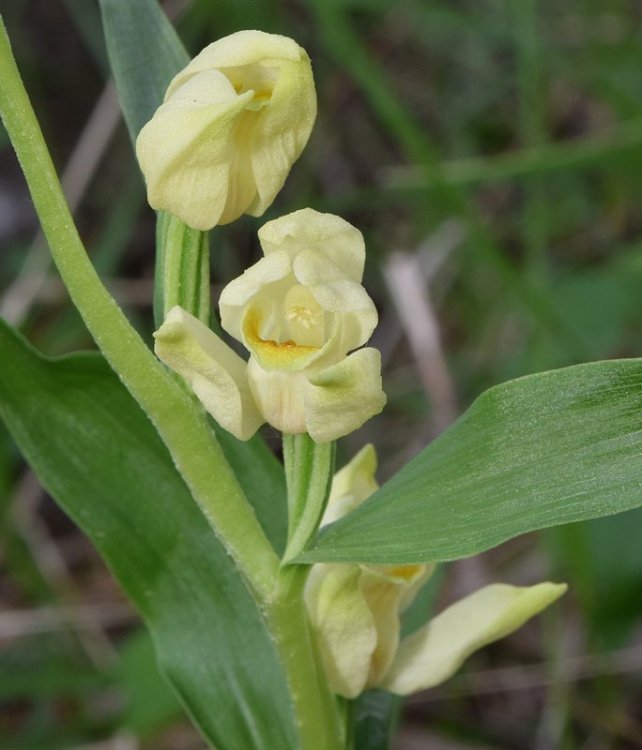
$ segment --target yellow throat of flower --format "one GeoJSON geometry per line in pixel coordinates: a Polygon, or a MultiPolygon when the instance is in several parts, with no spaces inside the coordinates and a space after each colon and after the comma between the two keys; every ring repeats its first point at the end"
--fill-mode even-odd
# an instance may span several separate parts
{"type": "Polygon", "coordinates": [[[303,369],[320,347],[311,345],[302,345],[291,339],[280,341],[272,339],[263,339],[259,334],[261,319],[259,310],[249,310],[243,321],[243,332],[246,345],[264,369],[289,371],[303,369]]]}
{"type": "Polygon", "coordinates": [[[253,99],[246,105],[246,109],[258,110],[269,103],[279,74],[278,67],[256,63],[246,65],[221,69],[233,86],[237,94],[242,94],[248,91],[253,91],[253,99]]]}

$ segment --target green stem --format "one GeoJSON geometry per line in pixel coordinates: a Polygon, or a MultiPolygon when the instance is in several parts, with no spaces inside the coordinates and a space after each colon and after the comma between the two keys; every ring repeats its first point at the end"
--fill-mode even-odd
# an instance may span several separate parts
{"type": "Polygon", "coordinates": [[[491,156],[473,157],[442,162],[442,174],[430,174],[413,166],[395,169],[392,177],[386,187],[391,190],[433,190],[443,183],[458,187],[473,187],[478,184],[512,180],[526,180],[538,175],[586,170],[610,161],[638,158],[642,148],[642,118],[635,117],[603,134],[557,142],[542,143],[515,151],[491,156]]]}
{"type": "MultiPolygon", "coordinates": [[[[516,43],[518,80],[520,93],[519,110],[519,130],[523,146],[535,148],[546,140],[544,100],[541,94],[542,83],[541,54],[539,35],[539,20],[537,0],[513,0],[512,7],[516,43]]],[[[524,185],[524,205],[522,211],[522,222],[527,263],[529,267],[528,275],[542,285],[546,281],[547,269],[547,219],[549,215],[545,185],[541,179],[533,178],[524,185]]]]}
{"type": "Polygon", "coordinates": [[[303,593],[309,567],[296,565],[282,570],[279,576],[275,599],[266,610],[267,620],[282,656],[297,717],[301,750],[340,750],[345,747],[345,738],[338,703],[334,695],[330,692],[310,629],[304,602],[303,593]]]}
{"type": "Polygon", "coordinates": [[[346,750],[355,750],[355,738],[356,701],[352,700],[342,699],[340,706],[342,713],[342,718],[345,729],[345,746],[346,750]]]}
{"type": "Polygon", "coordinates": [[[213,529],[255,592],[264,599],[270,597],[278,567],[278,561],[214,436],[202,411],[188,394],[173,380],[137,334],[99,279],[86,253],[75,227],[39,126],[14,61],[5,27],[0,18],[0,112],[26,178],[34,203],[55,262],[72,299],[106,359],[150,418],[166,445],[178,469],[213,529]]]}
{"type": "Polygon", "coordinates": [[[287,486],[288,504],[288,540],[283,559],[286,562],[295,558],[302,552],[318,528],[328,499],[334,467],[335,443],[315,443],[307,433],[297,435],[283,435],[283,452],[287,486]]]}
{"type": "Polygon", "coordinates": [[[169,310],[177,304],[209,326],[210,312],[209,269],[209,248],[208,233],[199,231],[189,227],[176,217],[165,212],[159,212],[157,220],[157,251],[154,293],[154,313],[156,326],[160,326],[169,310]]]}

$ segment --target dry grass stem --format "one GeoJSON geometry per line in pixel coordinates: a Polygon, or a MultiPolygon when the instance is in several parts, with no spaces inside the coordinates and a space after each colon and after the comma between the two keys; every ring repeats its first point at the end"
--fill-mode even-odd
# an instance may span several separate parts
{"type": "Polygon", "coordinates": [[[411,348],[421,380],[432,406],[431,430],[436,434],[442,431],[456,418],[458,411],[454,385],[449,373],[442,347],[438,320],[431,301],[425,274],[417,255],[405,252],[396,252],[390,258],[384,273],[392,299],[399,316],[402,328],[411,348]]]}
{"type": "MultiPolygon", "coordinates": [[[[11,515],[16,528],[22,536],[42,576],[63,606],[57,609],[60,621],[65,622],[77,636],[89,658],[100,669],[107,668],[119,659],[118,652],[112,644],[101,622],[81,618],[77,619],[78,609],[72,606],[75,599],[82,599],[82,595],[73,579],[61,550],[38,513],[40,502],[44,495],[42,488],[32,471],[26,470],[19,482],[11,503],[11,515]]],[[[4,622],[7,628],[16,623],[16,619],[10,616],[18,613],[7,613],[9,620],[4,622]]]]}
{"type": "MultiPolygon", "coordinates": [[[[423,705],[459,697],[487,695],[498,693],[509,693],[515,691],[526,691],[549,687],[554,683],[550,675],[550,662],[545,662],[526,666],[506,667],[469,673],[453,679],[444,688],[421,694],[409,699],[411,705],[423,705]]],[[[629,647],[599,654],[586,654],[564,659],[562,665],[563,673],[555,679],[573,682],[595,678],[603,675],[633,673],[642,670],[642,643],[629,647]]]]}
{"type": "MultiPolygon", "coordinates": [[[[74,149],[63,171],[61,180],[64,192],[72,213],[76,211],[106,151],[120,121],[121,115],[114,85],[110,81],[102,91],[89,117],[74,149]]],[[[25,320],[32,306],[43,291],[51,264],[51,259],[43,235],[39,232],[34,239],[27,253],[20,273],[0,300],[0,315],[12,325],[18,326],[25,320]]]]}

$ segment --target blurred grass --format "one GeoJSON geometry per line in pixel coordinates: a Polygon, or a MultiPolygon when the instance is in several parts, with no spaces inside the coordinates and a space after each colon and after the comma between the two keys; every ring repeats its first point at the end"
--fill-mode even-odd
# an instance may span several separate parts
{"type": "MultiPolygon", "coordinates": [[[[506,378],[592,359],[639,356],[642,342],[642,248],[639,189],[642,160],[642,8],[622,0],[572,0],[561,5],[550,0],[399,0],[394,5],[383,0],[198,0],[168,3],[188,48],[195,52],[213,39],[244,27],[293,35],[310,53],[315,69],[321,114],[312,141],[265,219],[244,219],[213,234],[215,290],[257,257],[256,228],[265,220],[306,205],[340,213],[363,230],[369,249],[366,283],[380,310],[381,324],[373,342],[384,354],[388,410],[339,447],[345,460],[367,439],[379,446],[383,477],[437,432],[436,406],[423,369],[432,365],[416,358],[408,344],[410,334],[436,336],[459,404],[463,408],[483,389],[506,378]],[[431,319],[417,318],[414,333],[400,326],[391,288],[390,259],[397,250],[414,258],[431,319]]],[[[573,594],[542,622],[477,656],[453,683],[410,702],[399,748],[433,745],[457,748],[622,748],[642,746],[642,738],[641,666],[642,513],[633,513],[514,542],[474,561],[452,566],[438,603],[495,577],[522,584],[547,575],[570,581],[573,594]],[[487,669],[530,662],[534,665],[495,679],[487,669]]],[[[154,672],[151,651],[99,559],[33,482],[4,431],[0,434],[0,749],[199,748],[154,672]]],[[[71,156],[108,76],[96,4],[83,0],[0,0],[17,56],[59,169],[71,156]]],[[[143,334],[150,335],[154,224],[122,126],[98,163],[77,212],[79,227],[101,272],[143,334]]],[[[0,305],[18,276],[37,229],[17,165],[0,130],[0,305]]],[[[55,355],[92,344],[51,271],[20,324],[30,341],[55,355]]]]}

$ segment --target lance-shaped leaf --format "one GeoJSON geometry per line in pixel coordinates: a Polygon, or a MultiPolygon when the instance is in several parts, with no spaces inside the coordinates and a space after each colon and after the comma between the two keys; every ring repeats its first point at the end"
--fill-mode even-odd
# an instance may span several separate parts
{"type": "Polygon", "coordinates": [[[623,512],[642,505],[642,359],[590,363],[521,378],[493,388],[483,394],[459,420],[351,514],[323,530],[309,550],[299,557],[306,561],[349,561],[391,564],[454,559],[473,555],[527,531],[623,512]]]}
{"type": "Polygon", "coordinates": [[[230,559],[197,507],[150,422],[99,355],[85,354],[52,361],[40,357],[5,326],[0,324],[0,415],[46,488],[92,540],[145,620],[154,638],[160,666],[204,736],[221,750],[297,748],[297,740],[288,690],[278,654],[261,615],[230,559]]]}
{"type": "Polygon", "coordinates": [[[120,102],[132,141],[134,141],[143,125],[150,119],[162,101],[170,81],[189,61],[189,57],[173,27],[159,6],[157,0],[100,0],[100,5],[109,59],[117,88],[120,102]]]}

